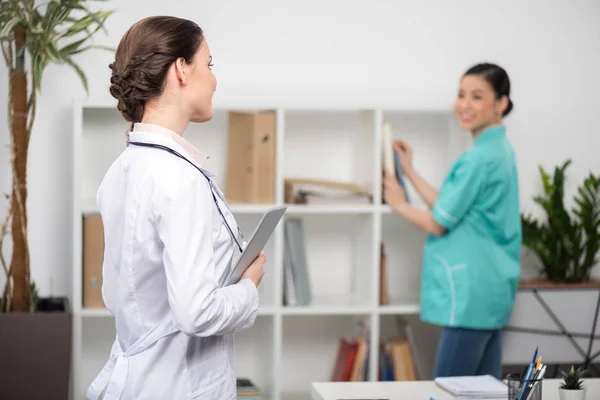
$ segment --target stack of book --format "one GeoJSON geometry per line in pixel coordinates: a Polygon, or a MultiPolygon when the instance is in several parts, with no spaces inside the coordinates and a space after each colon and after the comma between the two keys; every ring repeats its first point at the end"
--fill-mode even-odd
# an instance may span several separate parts
{"type": "Polygon", "coordinates": [[[464,399],[497,398],[507,399],[508,390],[507,386],[501,381],[490,375],[483,375],[481,376],[447,377],[441,377],[434,380],[436,384],[456,397],[464,399]]]}
{"type": "Polygon", "coordinates": [[[286,203],[293,204],[321,205],[342,204],[365,205],[372,204],[372,194],[366,189],[354,183],[333,181],[320,179],[289,178],[284,180],[284,188],[285,192],[284,199],[286,203]]]}
{"type": "Polygon", "coordinates": [[[247,400],[262,400],[261,394],[259,388],[248,378],[237,378],[236,382],[237,388],[237,398],[247,400]]]}

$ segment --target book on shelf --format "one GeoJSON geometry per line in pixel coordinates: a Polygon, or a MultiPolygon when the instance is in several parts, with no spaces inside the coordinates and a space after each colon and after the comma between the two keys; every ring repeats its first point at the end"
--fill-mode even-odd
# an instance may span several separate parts
{"type": "Polygon", "coordinates": [[[411,327],[402,316],[396,316],[395,318],[399,333],[381,340],[379,347],[379,381],[411,381],[418,380],[419,375],[416,361],[417,357],[413,334],[411,327]]]}
{"type": "Polygon", "coordinates": [[[369,327],[363,326],[363,332],[353,337],[344,337],[340,338],[331,381],[336,382],[367,381],[369,368],[369,327]]]}
{"type": "Polygon", "coordinates": [[[284,283],[283,288],[284,304],[287,306],[304,306],[312,303],[312,294],[310,282],[309,269],[306,251],[303,224],[302,219],[297,217],[287,217],[284,223],[284,283]]]}
{"type": "Polygon", "coordinates": [[[372,204],[372,195],[369,190],[364,188],[357,184],[352,183],[320,179],[294,178],[289,178],[284,180],[284,202],[291,204],[342,204],[365,205],[372,204]]]}
{"type": "Polygon", "coordinates": [[[387,285],[387,256],[384,243],[382,242],[380,245],[380,289],[379,294],[380,296],[379,301],[380,305],[385,305],[389,304],[389,299],[387,285]]]}
{"type": "Polygon", "coordinates": [[[405,337],[393,337],[383,342],[380,346],[380,364],[379,377],[381,381],[412,381],[417,380],[417,374],[415,360],[409,340],[405,337]]]}
{"type": "Polygon", "coordinates": [[[396,178],[403,189],[406,195],[407,202],[411,203],[410,200],[405,179],[405,175],[399,161],[399,156],[393,148],[393,138],[391,126],[390,122],[384,122],[383,127],[383,133],[382,135],[383,139],[382,148],[383,152],[384,168],[395,174],[396,178]]]}

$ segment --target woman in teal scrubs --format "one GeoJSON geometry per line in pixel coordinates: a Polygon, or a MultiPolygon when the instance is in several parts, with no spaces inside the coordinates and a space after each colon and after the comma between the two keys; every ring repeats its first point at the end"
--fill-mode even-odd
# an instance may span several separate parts
{"type": "Polygon", "coordinates": [[[430,209],[423,210],[412,207],[407,201],[404,191],[393,174],[387,171],[384,180],[384,198],[396,214],[429,233],[423,252],[421,295],[421,320],[443,327],[436,358],[434,377],[490,374],[500,377],[502,365],[501,348],[501,329],[506,326],[512,312],[520,275],[521,228],[517,169],[513,149],[507,138],[503,119],[512,109],[509,78],[501,67],[491,64],[480,64],[472,67],[462,77],[455,104],[455,113],[463,130],[471,132],[474,140],[473,146],[458,158],[447,175],[439,192],[424,180],[411,166],[412,151],[406,143],[398,141],[393,144],[406,175],[430,209]]]}

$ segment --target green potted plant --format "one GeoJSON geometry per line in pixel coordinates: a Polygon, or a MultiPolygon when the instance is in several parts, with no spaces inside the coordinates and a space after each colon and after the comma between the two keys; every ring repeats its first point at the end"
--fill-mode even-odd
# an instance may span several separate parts
{"type": "Polygon", "coordinates": [[[87,4],[93,1],[73,0],[50,0],[43,2],[32,0],[1,0],[0,5],[0,42],[9,77],[8,94],[8,133],[10,137],[10,166],[12,173],[12,192],[7,194],[8,202],[6,214],[0,217],[0,264],[6,276],[5,286],[0,293],[0,339],[3,360],[10,360],[0,375],[0,386],[4,398],[31,398],[68,399],[69,387],[71,336],[71,321],[70,308],[65,298],[40,298],[30,276],[30,254],[27,225],[27,168],[29,144],[36,114],[37,96],[41,89],[43,71],[50,64],[66,64],[76,72],[87,92],[87,76],[72,58],[95,46],[91,42],[92,36],[101,29],[112,11],[91,11],[87,4]],[[9,262],[3,253],[3,242],[10,231],[12,242],[12,250],[9,262]]]}
{"type": "Polygon", "coordinates": [[[589,174],[580,185],[574,197],[574,207],[569,212],[564,203],[565,171],[572,160],[567,160],[563,165],[557,166],[552,176],[539,166],[543,187],[543,193],[534,197],[534,201],[543,208],[547,217],[541,222],[529,215],[522,214],[523,245],[538,256],[542,264],[541,272],[543,277],[552,284],[565,284],[596,285],[591,280],[591,270],[599,262],[600,240],[600,175],[589,174]]]}
{"type": "Polygon", "coordinates": [[[581,379],[586,370],[583,370],[582,367],[576,369],[572,366],[568,373],[563,372],[565,371],[560,371],[563,376],[563,381],[560,386],[559,391],[559,396],[560,400],[585,400],[586,394],[586,390],[583,384],[583,380],[581,379]]]}

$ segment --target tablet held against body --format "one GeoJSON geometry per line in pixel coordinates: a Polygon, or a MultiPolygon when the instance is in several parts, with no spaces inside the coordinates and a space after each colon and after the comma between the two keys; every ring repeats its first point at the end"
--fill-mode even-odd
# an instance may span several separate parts
{"type": "Polygon", "coordinates": [[[225,286],[229,286],[238,282],[246,270],[259,255],[266,245],[277,225],[287,210],[287,206],[279,206],[270,209],[263,215],[253,234],[228,278],[225,280],[225,286]]]}

